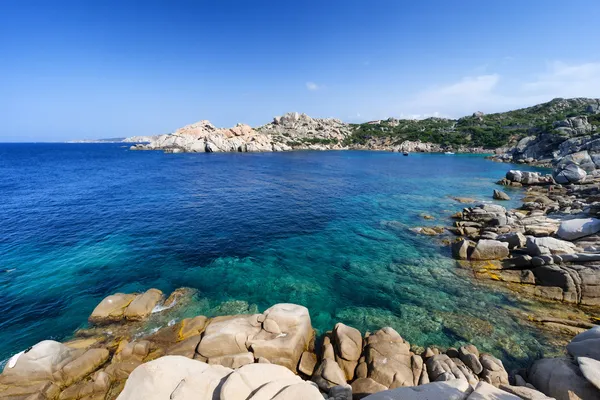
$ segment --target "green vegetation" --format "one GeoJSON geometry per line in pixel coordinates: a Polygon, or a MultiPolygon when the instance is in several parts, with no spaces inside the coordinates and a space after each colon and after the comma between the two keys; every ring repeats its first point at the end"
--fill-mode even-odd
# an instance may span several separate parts
{"type": "Polygon", "coordinates": [[[323,138],[298,138],[298,141],[286,141],[287,145],[294,147],[319,144],[324,145],[330,145],[339,143],[338,139],[334,138],[329,139],[323,138]]]}
{"type": "Polygon", "coordinates": [[[588,122],[592,125],[599,127],[600,127],[600,114],[594,114],[588,116],[588,122]]]}
{"type": "Polygon", "coordinates": [[[588,99],[555,99],[550,102],[522,109],[502,113],[488,114],[477,113],[457,120],[452,119],[434,118],[419,120],[396,120],[390,119],[374,123],[352,124],[354,131],[345,141],[344,145],[363,145],[372,140],[383,139],[388,139],[395,144],[400,144],[404,140],[430,142],[452,147],[457,147],[463,145],[476,147],[495,148],[513,143],[525,136],[532,135],[552,129],[552,123],[572,116],[587,115],[591,124],[600,125],[600,114],[590,115],[586,114],[587,107],[593,101],[588,99]]]}

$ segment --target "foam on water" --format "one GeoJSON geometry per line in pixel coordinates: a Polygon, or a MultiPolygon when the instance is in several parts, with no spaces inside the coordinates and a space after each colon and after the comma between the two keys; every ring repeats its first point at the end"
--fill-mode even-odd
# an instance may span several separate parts
{"type": "MultiPolygon", "coordinates": [[[[45,338],[63,339],[82,326],[97,303],[109,293],[142,291],[154,286],[167,293],[183,285],[200,290],[193,302],[177,310],[178,318],[259,312],[280,301],[302,304],[310,309],[313,326],[321,333],[332,328],[336,322],[344,322],[365,331],[390,325],[414,345],[454,346],[470,341],[516,365],[554,349],[545,336],[514,316],[534,308],[538,304],[472,281],[467,271],[458,268],[437,239],[415,234],[410,228],[448,224],[448,217],[465,206],[451,199],[452,195],[490,201],[495,181],[514,166],[489,162],[480,156],[410,155],[376,152],[306,152],[263,154],[169,154],[128,151],[115,144],[52,145],[0,145],[0,204],[0,266],[13,272],[0,275],[0,359],[7,357],[45,338]],[[433,215],[436,220],[423,220],[422,214],[433,215]]],[[[506,189],[514,200],[502,204],[508,207],[517,205],[519,192],[506,189]]],[[[168,305],[155,308],[157,318],[168,305]]],[[[159,319],[154,329],[169,323],[159,319]]]]}

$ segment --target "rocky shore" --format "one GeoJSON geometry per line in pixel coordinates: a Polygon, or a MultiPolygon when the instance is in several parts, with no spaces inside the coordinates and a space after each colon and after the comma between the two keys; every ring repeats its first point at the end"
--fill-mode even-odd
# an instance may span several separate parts
{"type": "MultiPolygon", "coordinates": [[[[170,153],[190,152],[194,153],[213,152],[273,152],[299,150],[345,150],[349,149],[370,150],[380,150],[400,152],[443,152],[452,149],[449,147],[427,142],[405,140],[399,143],[389,138],[373,138],[364,144],[351,144],[345,142],[353,133],[353,126],[336,119],[326,119],[312,118],[305,114],[289,113],[282,116],[275,117],[271,123],[255,128],[241,123],[232,128],[216,128],[208,121],[204,120],[181,128],[171,134],[155,136],[127,138],[124,142],[146,142],[131,146],[131,150],[160,150],[170,153]]],[[[468,153],[488,153],[491,151],[478,147],[459,146],[453,151],[468,153]]]]}
{"type": "Polygon", "coordinates": [[[146,399],[334,399],[339,400],[364,399],[461,399],[482,400],[594,399],[600,397],[600,328],[594,328],[577,335],[567,347],[568,357],[537,360],[526,370],[507,372],[501,360],[490,354],[480,353],[474,345],[443,349],[433,346],[422,350],[412,346],[394,329],[387,327],[363,334],[352,327],[339,323],[319,338],[315,336],[308,309],[294,304],[277,304],[260,313],[213,317],[197,316],[180,320],[170,319],[176,309],[183,306],[193,293],[190,289],[178,289],[167,298],[156,288],[143,293],[133,294],[116,293],[101,301],[89,317],[89,328],[77,330],[72,340],[62,343],[47,339],[12,357],[0,375],[0,398],[4,399],[119,400],[146,399]],[[150,329],[152,320],[158,318],[169,321],[164,327],[150,329]]]}

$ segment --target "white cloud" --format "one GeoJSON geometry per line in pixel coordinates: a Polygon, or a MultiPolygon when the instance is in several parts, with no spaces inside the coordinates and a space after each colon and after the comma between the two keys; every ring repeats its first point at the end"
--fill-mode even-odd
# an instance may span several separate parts
{"type": "Polygon", "coordinates": [[[317,83],[312,82],[308,81],[310,82],[306,82],[306,88],[311,91],[315,91],[320,89],[319,85],[315,84],[317,83]]]}
{"type": "Polygon", "coordinates": [[[523,84],[523,91],[535,94],[557,94],[553,97],[573,97],[598,96],[600,91],[600,62],[596,63],[587,63],[576,65],[569,65],[565,63],[557,61],[548,65],[547,71],[538,75],[534,81],[523,84]]]}
{"type": "Polygon", "coordinates": [[[557,61],[547,65],[543,71],[526,78],[504,77],[497,73],[474,76],[467,76],[456,82],[438,86],[416,93],[410,100],[402,103],[397,111],[403,114],[424,117],[437,114],[457,117],[468,115],[476,111],[482,111],[488,113],[505,111],[529,106],[548,101],[558,97],[568,98],[573,97],[600,97],[600,62],[593,62],[578,64],[569,64],[557,61]]]}

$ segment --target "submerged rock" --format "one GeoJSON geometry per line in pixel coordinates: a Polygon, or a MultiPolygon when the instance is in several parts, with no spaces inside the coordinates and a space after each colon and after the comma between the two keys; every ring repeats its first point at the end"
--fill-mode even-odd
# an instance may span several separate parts
{"type": "Polygon", "coordinates": [[[504,201],[510,200],[510,197],[504,192],[498,190],[494,190],[493,193],[493,198],[497,200],[506,200],[504,201]]]}

